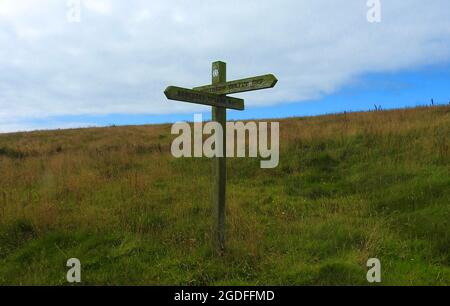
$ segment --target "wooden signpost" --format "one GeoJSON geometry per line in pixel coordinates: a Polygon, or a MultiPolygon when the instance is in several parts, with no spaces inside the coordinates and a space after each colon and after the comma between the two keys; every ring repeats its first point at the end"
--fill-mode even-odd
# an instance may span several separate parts
{"type": "Polygon", "coordinates": [[[224,151],[221,157],[215,157],[213,160],[213,199],[215,234],[217,238],[217,246],[221,253],[225,247],[225,216],[226,182],[226,109],[244,110],[244,100],[226,96],[228,94],[244,92],[275,87],[277,80],[274,75],[270,74],[238,80],[226,82],[226,63],[219,61],[212,64],[212,84],[189,89],[172,86],[167,87],[164,93],[168,99],[212,106],[212,121],[218,122],[222,126],[223,132],[222,147],[224,151]]]}

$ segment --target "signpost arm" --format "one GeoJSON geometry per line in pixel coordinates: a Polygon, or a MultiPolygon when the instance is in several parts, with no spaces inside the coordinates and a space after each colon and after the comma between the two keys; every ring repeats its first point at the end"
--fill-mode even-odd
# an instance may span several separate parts
{"type": "MultiPolygon", "coordinates": [[[[223,134],[222,143],[223,153],[223,157],[215,157],[213,160],[213,194],[212,198],[213,200],[215,235],[217,238],[217,246],[220,252],[223,252],[225,247],[225,202],[226,196],[226,108],[212,106],[212,120],[217,122],[222,126],[223,134]]],[[[218,61],[212,64],[212,86],[226,82],[226,63],[218,61]]]]}

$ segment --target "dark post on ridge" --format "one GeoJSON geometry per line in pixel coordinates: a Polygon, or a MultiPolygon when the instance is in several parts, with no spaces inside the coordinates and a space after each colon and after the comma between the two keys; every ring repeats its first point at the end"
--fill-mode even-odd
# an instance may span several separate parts
{"type": "MultiPolygon", "coordinates": [[[[214,213],[214,220],[215,234],[217,237],[217,246],[220,252],[223,252],[225,248],[225,215],[226,193],[226,108],[220,107],[212,106],[212,120],[217,122],[222,126],[223,132],[222,144],[223,152],[223,157],[216,157],[213,159],[212,172],[213,176],[212,201],[214,213]]],[[[219,61],[212,64],[212,85],[218,85],[226,82],[226,63],[219,61]]]]}

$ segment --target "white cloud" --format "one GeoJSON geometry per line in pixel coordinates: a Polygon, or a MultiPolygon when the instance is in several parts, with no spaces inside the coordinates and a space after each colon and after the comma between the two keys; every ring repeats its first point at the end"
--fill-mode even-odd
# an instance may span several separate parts
{"type": "Polygon", "coordinates": [[[68,115],[122,113],[138,113],[161,114],[192,111],[205,108],[189,104],[166,101],[162,91],[168,84],[190,87],[210,82],[210,65],[213,60],[225,60],[228,64],[228,78],[232,79],[271,72],[277,75],[279,82],[274,90],[243,94],[247,107],[305,100],[332,93],[363,73],[394,71],[447,61],[450,57],[450,2],[446,0],[423,1],[415,0],[382,0],[382,23],[370,24],[366,19],[367,8],[365,0],[334,1],[330,0],[299,1],[237,0],[224,1],[100,0],[82,0],[82,23],[70,23],[66,21],[67,10],[66,1],[50,0],[0,0],[0,130],[5,130],[6,125],[20,127],[20,122],[33,118],[68,115]]]}
{"type": "Polygon", "coordinates": [[[83,6],[87,9],[95,12],[101,14],[107,15],[111,14],[112,10],[112,3],[106,0],[85,0],[83,1],[82,2],[83,6]]]}

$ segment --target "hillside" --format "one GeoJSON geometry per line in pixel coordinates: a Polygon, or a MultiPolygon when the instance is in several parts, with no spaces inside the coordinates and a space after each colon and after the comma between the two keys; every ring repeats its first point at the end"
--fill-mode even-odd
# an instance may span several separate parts
{"type": "Polygon", "coordinates": [[[374,257],[381,259],[383,285],[450,285],[450,106],[332,115],[280,120],[280,163],[276,169],[259,169],[259,159],[237,158],[228,160],[227,211],[227,251],[222,258],[211,251],[210,159],[174,159],[170,153],[170,125],[116,127],[0,134],[0,284],[66,284],[66,260],[73,257],[81,259],[83,284],[155,284],[220,285],[224,284],[275,285],[366,284],[366,259],[374,257]]]}

